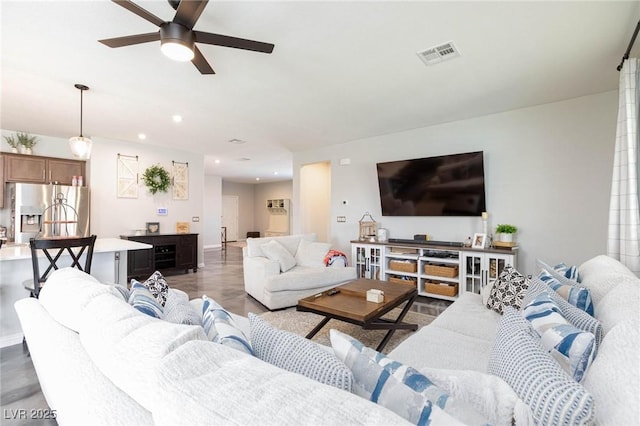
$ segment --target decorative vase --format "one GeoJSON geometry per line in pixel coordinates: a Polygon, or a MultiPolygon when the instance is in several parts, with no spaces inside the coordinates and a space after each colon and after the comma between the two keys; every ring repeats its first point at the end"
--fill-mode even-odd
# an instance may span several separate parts
{"type": "Polygon", "coordinates": [[[503,242],[513,242],[514,233],[500,233],[499,236],[500,241],[503,242]]]}
{"type": "Polygon", "coordinates": [[[32,148],[25,148],[25,152],[24,153],[28,155],[31,155],[32,153],[32,148]]]}
{"type": "Polygon", "coordinates": [[[18,149],[15,147],[13,147],[11,151],[13,153],[18,153],[18,149]]]}

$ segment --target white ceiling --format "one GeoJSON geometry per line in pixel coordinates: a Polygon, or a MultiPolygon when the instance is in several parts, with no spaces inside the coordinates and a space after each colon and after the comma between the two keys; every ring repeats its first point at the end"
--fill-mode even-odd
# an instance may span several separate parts
{"type": "MultiPolygon", "coordinates": [[[[1,128],[66,138],[79,134],[79,93],[73,83],[82,83],[91,87],[84,97],[84,133],[97,141],[108,139],[137,142],[138,132],[147,134],[146,144],[169,146],[204,154],[206,172],[239,182],[271,181],[292,178],[292,152],[591,94],[616,89],[618,82],[617,67],[640,17],[640,2],[621,1],[585,2],[456,2],[406,2],[210,1],[194,29],[275,43],[272,55],[199,44],[200,49],[216,71],[216,75],[202,76],[192,64],[171,61],[161,54],[158,42],[111,49],[96,40],[156,31],[157,27],[109,1],[0,1],[2,52],[1,128]],[[415,52],[452,40],[463,56],[427,68],[415,52]],[[179,126],[170,120],[173,114],[181,114],[185,119],[179,126]],[[231,138],[246,141],[243,145],[230,144],[231,138]]],[[[136,2],[164,20],[172,20],[174,11],[165,0],[136,2]]]]}

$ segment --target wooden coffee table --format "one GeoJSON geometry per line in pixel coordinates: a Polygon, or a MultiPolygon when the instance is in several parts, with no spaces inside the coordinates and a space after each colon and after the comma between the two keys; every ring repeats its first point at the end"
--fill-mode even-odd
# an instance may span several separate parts
{"type": "Polygon", "coordinates": [[[330,290],[299,300],[297,307],[298,311],[311,312],[325,317],[312,331],[307,334],[306,338],[310,339],[325,325],[332,319],[343,321],[358,325],[367,330],[389,330],[375,350],[380,351],[384,348],[396,330],[401,329],[417,330],[418,324],[407,324],[402,321],[417,297],[417,290],[413,285],[391,283],[387,281],[382,281],[366,279],[359,279],[334,288],[340,292],[332,295],[330,290]],[[371,289],[376,289],[384,291],[384,301],[380,303],[368,302],[366,298],[366,292],[371,289]],[[383,319],[382,316],[404,303],[404,307],[398,317],[394,320],[383,319]]]}

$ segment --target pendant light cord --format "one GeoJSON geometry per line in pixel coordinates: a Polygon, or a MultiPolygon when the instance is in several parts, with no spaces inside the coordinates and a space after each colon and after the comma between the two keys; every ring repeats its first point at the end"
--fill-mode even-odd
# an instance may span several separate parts
{"type": "Polygon", "coordinates": [[[80,137],[83,137],[83,93],[85,90],[89,90],[89,87],[85,85],[81,84],[76,84],[73,86],[80,90],[81,98],[80,107],[80,137]]]}
{"type": "Polygon", "coordinates": [[[81,102],[80,121],[80,137],[83,137],[83,93],[84,89],[80,89],[81,95],[81,102]]]}

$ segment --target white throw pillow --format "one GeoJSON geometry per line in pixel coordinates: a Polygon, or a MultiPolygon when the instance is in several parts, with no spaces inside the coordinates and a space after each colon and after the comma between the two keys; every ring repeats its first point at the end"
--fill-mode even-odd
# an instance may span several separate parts
{"type": "Polygon", "coordinates": [[[286,272],[292,268],[296,265],[296,261],[292,254],[281,244],[278,241],[272,240],[267,243],[261,246],[262,250],[267,258],[271,260],[276,261],[280,264],[280,268],[282,272],[286,272]]]}
{"type": "Polygon", "coordinates": [[[325,267],[324,258],[330,249],[330,244],[322,242],[312,242],[302,239],[299,244],[295,257],[296,263],[301,266],[312,267],[325,267]]]}

